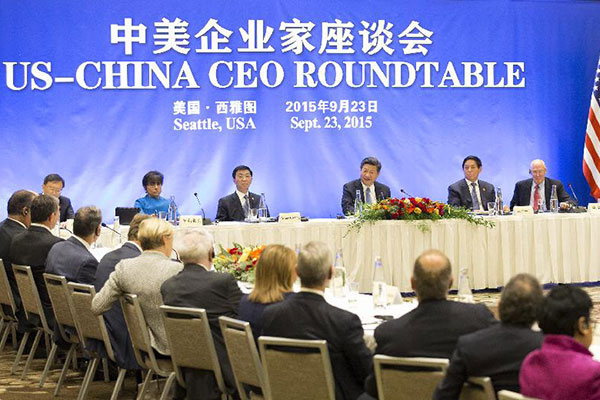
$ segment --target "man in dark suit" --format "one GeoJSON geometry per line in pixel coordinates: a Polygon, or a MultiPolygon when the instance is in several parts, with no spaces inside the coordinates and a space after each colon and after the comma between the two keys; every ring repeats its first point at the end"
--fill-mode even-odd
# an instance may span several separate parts
{"type": "Polygon", "coordinates": [[[60,175],[56,174],[50,174],[45,177],[42,187],[43,194],[47,195],[51,195],[57,197],[59,201],[60,218],[59,222],[64,222],[68,219],[74,218],[74,211],[69,198],[61,195],[61,193],[65,185],[65,181],[60,175]]]}
{"type": "Polygon", "coordinates": [[[362,160],[360,167],[360,178],[349,182],[344,185],[341,203],[342,207],[342,211],[344,215],[354,214],[354,205],[357,191],[359,191],[361,196],[360,201],[364,203],[373,204],[382,199],[391,197],[391,192],[389,187],[376,181],[382,168],[381,162],[376,157],[368,157],[362,160]]]}
{"type": "Polygon", "coordinates": [[[457,207],[464,207],[475,211],[482,210],[488,210],[487,203],[495,201],[495,193],[494,186],[487,182],[477,179],[482,169],[482,163],[478,156],[469,155],[463,161],[462,166],[465,178],[454,183],[448,187],[448,204],[457,207]]]}
{"type": "Polygon", "coordinates": [[[331,252],[323,242],[310,242],[301,249],[298,257],[297,272],[302,284],[301,292],[290,296],[285,301],[270,306],[264,310],[262,335],[300,339],[326,340],[330,356],[335,383],[336,399],[352,400],[358,398],[363,392],[364,381],[372,367],[371,353],[366,346],[363,338],[364,334],[360,319],[357,315],[328,304],[324,297],[324,291],[332,277],[333,271],[331,252]]]}
{"type": "Polygon", "coordinates": [[[563,185],[560,181],[552,179],[546,177],[547,168],[543,160],[537,159],[531,162],[529,171],[533,178],[520,181],[516,183],[514,193],[510,205],[511,210],[515,206],[526,206],[531,205],[535,211],[543,211],[550,210],[550,202],[552,186],[556,185],[558,198],[561,209],[567,209],[572,205],[576,204],[570,197],[565,190],[563,185]],[[541,209],[538,208],[540,203],[542,204],[541,209]]]}
{"type": "MultiPolygon", "coordinates": [[[[216,220],[223,221],[244,221],[248,216],[251,209],[258,209],[260,201],[260,195],[249,192],[249,188],[252,182],[253,172],[248,166],[242,165],[235,167],[232,173],[233,181],[236,186],[236,191],[229,195],[219,199],[216,220]]],[[[268,208],[267,215],[269,215],[268,208]]]]}
{"type": "MultiPolygon", "coordinates": [[[[101,260],[97,267],[94,284],[96,292],[100,291],[119,262],[124,259],[133,258],[139,256],[142,252],[141,246],[137,236],[140,223],[151,216],[139,213],[134,216],[129,225],[128,240],[121,247],[106,254],[101,260]]],[[[128,369],[139,369],[133,350],[121,307],[119,302],[115,302],[110,310],[103,314],[117,363],[121,368],[128,369]]]]}
{"type": "MultiPolygon", "coordinates": [[[[237,319],[237,312],[242,294],[233,275],[211,271],[212,261],[214,257],[213,240],[210,234],[202,229],[195,228],[177,231],[174,244],[184,265],[183,270],[163,283],[161,289],[164,304],[171,306],[201,308],[206,310],[217,354],[227,388],[230,393],[236,393],[234,376],[228,358],[218,319],[221,315],[237,319]]],[[[187,390],[187,398],[194,399],[221,399],[213,372],[183,368],[187,390]]]]}
{"type": "MultiPolygon", "coordinates": [[[[15,301],[17,317],[20,325],[25,321],[25,316],[13,271],[10,255],[10,248],[13,237],[20,233],[24,232],[31,224],[31,216],[30,209],[32,200],[38,195],[34,192],[26,190],[20,190],[12,194],[8,201],[7,210],[8,216],[0,225],[0,258],[3,262],[6,273],[15,301]]],[[[12,312],[9,307],[4,307],[4,311],[10,315],[12,312]]]]}
{"type": "Polygon", "coordinates": [[[501,390],[507,390],[519,392],[519,371],[524,358],[532,351],[541,347],[543,339],[542,332],[530,329],[536,319],[537,310],[543,299],[542,289],[536,278],[528,274],[519,274],[512,278],[504,288],[499,304],[499,311],[501,323],[460,337],[458,341],[445,377],[436,390],[434,396],[436,400],[449,399],[458,399],[463,386],[469,376],[487,376],[491,378],[495,393],[501,390]]]}
{"type": "MultiPolygon", "coordinates": [[[[25,231],[16,235],[12,240],[10,252],[10,258],[13,264],[25,265],[31,267],[36,286],[38,290],[46,318],[49,322],[50,326],[54,326],[54,317],[43,276],[47,256],[54,244],[64,241],[62,239],[53,235],[51,231],[58,223],[59,217],[58,199],[56,197],[42,194],[34,198],[31,204],[31,226],[25,231]]],[[[35,318],[30,322],[37,323],[37,319],[35,318]]]]}
{"type": "MultiPolygon", "coordinates": [[[[415,262],[411,284],[419,302],[418,307],[401,317],[381,324],[375,331],[374,336],[377,345],[375,353],[391,356],[402,357],[419,357],[450,358],[455,348],[458,338],[463,335],[486,328],[497,322],[493,315],[485,305],[479,304],[470,304],[446,300],[447,291],[453,283],[450,260],[438,250],[428,250],[419,256],[415,262]]],[[[369,377],[365,386],[369,394],[376,397],[377,391],[373,373],[369,377]]]]}

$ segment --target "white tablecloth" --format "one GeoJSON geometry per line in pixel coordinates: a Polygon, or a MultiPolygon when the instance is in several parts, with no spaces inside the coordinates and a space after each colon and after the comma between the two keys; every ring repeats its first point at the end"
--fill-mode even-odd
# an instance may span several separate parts
{"type": "MultiPolygon", "coordinates": [[[[447,254],[451,261],[456,284],[459,269],[468,268],[472,288],[493,288],[504,285],[510,277],[519,272],[528,272],[538,277],[542,283],[600,281],[600,275],[600,232],[600,214],[542,214],[530,216],[505,216],[488,218],[496,224],[494,228],[475,226],[464,221],[452,220],[410,222],[402,221],[383,221],[372,224],[364,224],[360,232],[352,231],[347,234],[351,220],[315,219],[308,222],[287,224],[271,223],[252,224],[240,223],[225,223],[205,227],[214,235],[216,243],[229,247],[235,242],[245,245],[254,245],[280,243],[294,248],[311,240],[319,240],[328,244],[332,252],[343,249],[344,262],[350,278],[360,281],[360,292],[371,292],[373,257],[381,255],[387,283],[396,286],[403,292],[411,291],[410,279],[415,258],[425,249],[436,248],[447,254]]],[[[103,227],[99,245],[113,248],[116,235],[103,227]]],[[[127,227],[122,227],[122,233],[126,237],[127,227]]]]}

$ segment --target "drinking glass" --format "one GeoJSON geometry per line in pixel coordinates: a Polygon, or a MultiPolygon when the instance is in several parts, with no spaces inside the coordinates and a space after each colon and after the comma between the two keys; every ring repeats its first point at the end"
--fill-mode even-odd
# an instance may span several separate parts
{"type": "Polygon", "coordinates": [[[495,202],[488,202],[487,204],[487,208],[490,216],[494,216],[497,214],[496,211],[495,206],[495,202]]]}

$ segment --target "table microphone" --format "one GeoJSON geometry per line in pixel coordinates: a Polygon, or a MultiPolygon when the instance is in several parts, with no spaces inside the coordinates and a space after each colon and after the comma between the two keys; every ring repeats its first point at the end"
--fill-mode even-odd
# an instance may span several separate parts
{"type": "Polygon", "coordinates": [[[203,208],[201,203],[197,194],[197,192],[194,192],[193,194],[197,201],[200,207],[201,211],[203,215],[203,219],[206,219],[205,212],[203,208]]]}
{"type": "Polygon", "coordinates": [[[70,230],[68,228],[59,226],[59,230],[65,230],[71,234],[72,236],[73,234],[74,233],[70,230]]]}
{"type": "Polygon", "coordinates": [[[121,237],[122,237],[121,233],[114,229],[108,226],[106,223],[102,222],[101,226],[106,228],[118,234],[120,238],[121,237]]]}
{"type": "Polygon", "coordinates": [[[579,206],[579,202],[577,197],[571,184],[572,183],[568,183],[568,185],[571,191],[576,202],[576,206],[579,206]]]}
{"type": "Polygon", "coordinates": [[[412,196],[404,190],[405,189],[400,188],[400,192],[409,197],[410,198],[415,197],[413,196],[412,196]]]}

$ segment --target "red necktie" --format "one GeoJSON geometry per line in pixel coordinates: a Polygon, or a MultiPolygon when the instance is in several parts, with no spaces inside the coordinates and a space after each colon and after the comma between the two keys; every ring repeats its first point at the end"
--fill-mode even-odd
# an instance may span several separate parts
{"type": "Polygon", "coordinates": [[[534,197],[534,202],[533,207],[534,211],[538,211],[539,205],[540,194],[539,191],[539,185],[537,185],[535,186],[534,197]]]}

